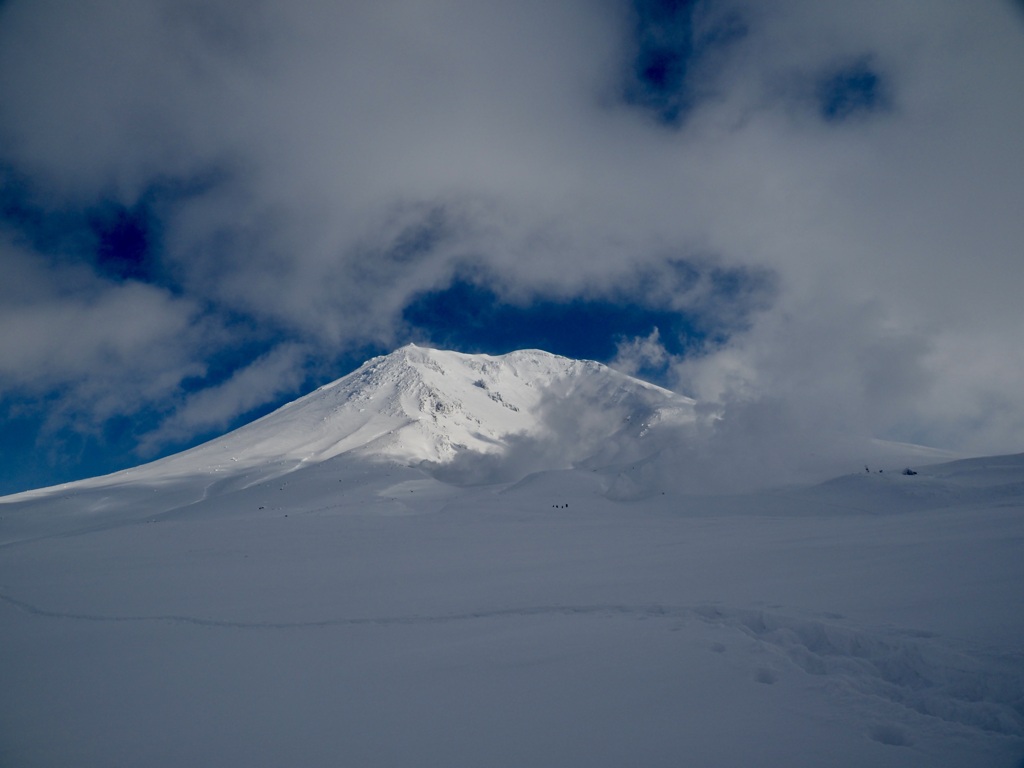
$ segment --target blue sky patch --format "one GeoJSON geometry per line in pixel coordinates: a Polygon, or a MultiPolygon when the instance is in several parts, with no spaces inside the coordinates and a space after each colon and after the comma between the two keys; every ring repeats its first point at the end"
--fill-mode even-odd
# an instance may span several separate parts
{"type": "Polygon", "coordinates": [[[131,208],[116,204],[107,204],[89,215],[89,226],[95,241],[93,256],[98,272],[108,277],[119,280],[134,279],[148,282],[153,280],[158,269],[159,230],[157,219],[143,202],[131,208]]]}
{"type": "Polygon", "coordinates": [[[140,460],[134,452],[138,437],[147,430],[157,426],[160,415],[154,410],[114,416],[94,431],[83,431],[68,425],[51,430],[46,424],[49,405],[45,400],[29,403],[23,399],[16,397],[0,401],[0,413],[4,426],[3,444],[4,464],[0,474],[0,495],[101,475],[139,464],[140,460]]]}
{"type": "Polygon", "coordinates": [[[867,59],[862,59],[827,73],[819,82],[816,93],[819,114],[826,122],[841,122],[854,117],[884,111],[890,107],[885,82],[880,74],[867,59]]]}
{"type": "Polygon", "coordinates": [[[638,336],[646,336],[658,327],[667,350],[676,354],[683,352],[684,339],[696,340],[699,334],[691,320],[681,313],[603,299],[573,299],[568,301],[539,298],[525,305],[504,302],[491,289],[460,279],[446,289],[422,293],[404,310],[404,321],[439,346],[463,351],[499,354],[522,348],[537,348],[568,357],[590,359],[607,362],[615,356],[618,342],[638,336]]]}
{"type": "Polygon", "coordinates": [[[738,15],[731,13],[712,19],[708,11],[712,3],[707,0],[635,0],[633,38],[634,54],[625,90],[626,102],[652,112],[664,125],[675,126],[681,124],[703,94],[702,84],[696,81],[695,70],[710,54],[720,51],[746,35],[746,26],[738,15]]]}
{"type": "Polygon", "coordinates": [[[31,250],[60,262],[88,263],[102,276],[115,281],[135,280],[158,285],[174,293],[180,293],[179,287],[164,266],[163,224],[160,212],[164,206],[207,192],[224,178],[223,173],[215,171],[192,179],[173,180],[165,179],[152,184],[131,206],[109,197],[78,206],[47,204],[42,194],[23,175],[0,163],[0,226],[31,250]]]}

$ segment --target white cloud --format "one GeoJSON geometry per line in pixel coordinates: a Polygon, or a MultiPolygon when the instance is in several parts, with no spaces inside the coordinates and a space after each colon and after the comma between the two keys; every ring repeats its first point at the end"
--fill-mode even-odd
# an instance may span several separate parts
{"type": "MultiPolygon", "coordinates": [[[[828,4],[799,0],[771,4],[738,3],[750,33],[716,60],[708,99],[675,132],[616,99],[628,53],[626,6],[612,3],[389,2],[385,4],[139,1],[131,4],[9,0],[0,11],[0,133],[5,159],[65,201],[114,194],[129,202],[155,179],[220,173],[210,190],[164,206],[168,259],[188,298],[146,296],[158,308],[137,331],[111,330],[116,349],[146,349],[144,339],[171,335],[189,321],[189,300],[253,318],[301,339],[316,356],[368,342],[393,343],[410,294],[444,283],[467,264],[513,297],[542,289],[563,297],[614,291],[673,256],[777,274],[777,300],[725,345],[679,365],[680,379],[721,407],[783,401],[791,412],[829,413],[845,428],[934,439],[948,446],[980,451],[1019,448],[1024,409],[1017,396],[1021,368],[1019,286],[1024,284],[1023,152],[1024,26],[1010,3],[935,2],[828,4]],[[876,68],[892,98],[889,112],[826,126],[812,104],[814,79],[838,63],[863,57],[876,68]]],[[[675,307],[729,316],[728,301],[699,292],[674,297],[675,307]]],[[[209,405],[182,412],[179,426],[215,423],[212,392],[209,405]]],[[[10,357],[10,377],[41,368],[26,348],[10,357]]],[[[69,323],[57,302],[37,334],[51,336],[69,323]]],[[[281,389],[272,383],[228,404],[223,415],[281,389]]],[[[128,306],[152,289],[129,285],[107,296],[128,306]]],[[[78,358],[41,341],[67,367],[78,358]]],[[[110,314],[77,308],[74,317],[110,314]]]]}
{"type": "Polygon", "coordinates": [[[637,375],[642,368],[658,368],[665,364],[670,357],[660,339],[660,332],[658,328],[654,328],[648,336],[619,341],[617,345],[616,356],[609,365],[613,368],[633,376],[637,375]]]}
{"type": "Polygon", "coordinates": [[[175,298],[165,291],[135,282],[116,284],[101,279],[83,267],[41,266],[39,257],[7,241],[0,243],[0,254],[5,270],[5,287],[0,290],[0,386],[0,395],[62,393],[54,420],[74,416],[87,429],[114,415],[129,414],[142,407],[159,403],[174,393],[183,378],[203,374],[204,367],[196,353],[202,348],[204,331],[210,332],[192,301],[175,298]]]}
{"type": "Polygon", "coordinates": [[[294,344],[284,344],[237,371],[224,382],[183,397],[180,406],[155,430],[145,435],[140,443],[140,452],[144,454],[154,451],[165,444],[188,439],[196,434],[227,427],[232,420],[284,393],[293,392],[302,383],[305,373],[304,366],[308,358],[308,350],[294,344]]]}

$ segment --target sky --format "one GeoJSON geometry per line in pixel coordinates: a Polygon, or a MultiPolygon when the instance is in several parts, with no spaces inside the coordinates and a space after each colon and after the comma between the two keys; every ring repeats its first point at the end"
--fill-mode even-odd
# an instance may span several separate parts
{"type": "Polygon", "coordinates": [[[815,453],[833,435],[860,435],[933,446],[965,455],[1024,452],[1024,308],[1024,4],[1009,0],[822,3],[811,0],[576,0],[550,1],[387,0],[375,3],[248,0],[2,0],[0,12],[0,494],[57,483],[142,463],[217,436],[406,342],[490,354],[528,346],[604,362],[696,398],[708,423],[732,440],[779,455],[815,453]]]}

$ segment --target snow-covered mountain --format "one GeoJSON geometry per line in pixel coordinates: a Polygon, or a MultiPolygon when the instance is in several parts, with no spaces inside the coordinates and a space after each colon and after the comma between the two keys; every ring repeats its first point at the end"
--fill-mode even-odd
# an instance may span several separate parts
{"type": "Polygon", "coordinates": [[[354,372],[203,448],[202,454],[231,453],[234,460],[245,463],[275,458],[318,462],[344,453],[391,458],[409,464],[452,461],[460,452],[502,453],[511,437],[542,437],[550,428],[551,413],[568,408],[577,414],[593,409],[619,417],[609,434],[593,434],[595,440],[626,432],[640,439],[654,426],[667,423],[677,424],[693,420],[693,401],[649,383],[622,374],[596,362],[575,360],[536,350],[519,350],[502,356],[472,355],[408,345],[386,356],[373,358],[354,372]]]}
{"type": "Polygon", "coordinates": [[[162,481],[205,474],[263,479],[344,456],[362,460],[387,460],[408,466],[446,467],[461,458],[463,464],[483,455],[496,460],[529,447],[546,469],[562,469],[592,461],[610,461],[627,449],[630,457],[643,456],[647,445],[656,450],[652,432],[693,422],[695,401],[652,384],[617,372],[599,363],[571,359],[538,350],[521,350],[499,356],[465,354],[409,345],[370,360],[355,371],[235,431],[194,448],[150,464],[64,486],[91,487],[141,481],[162,481]]]}

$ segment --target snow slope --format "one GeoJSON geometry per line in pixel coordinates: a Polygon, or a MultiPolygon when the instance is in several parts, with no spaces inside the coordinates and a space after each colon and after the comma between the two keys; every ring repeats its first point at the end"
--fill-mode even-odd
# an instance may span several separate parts
{"type": "Polygon", "coordinates": [[[588,365],[533,352],[483,359],[407,348],[208,446],[125,473],[0,501],[0,765],[493,766],[1002,766],[1020,768],[1024,747],[1024,454],[920,467],[916,476],[887,465],[808,487],[709,497],[666,491],[619,501],[610,492],[622,457],[659,446],[659,424],[687,423],[689,402],[588,365]],[[441,468],[574,442],[581,446],[560,458],[544,453],[548,468],[489,485],[452,484],[441,468]],[[573,429],[573,440],[544,443],[545,430],[573,429]],[[613,417],[577,425],[597,402],[613,417]],[[576,408],[563,396],[571,389],[588,406],[576,408]]]}

